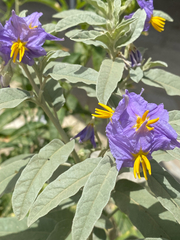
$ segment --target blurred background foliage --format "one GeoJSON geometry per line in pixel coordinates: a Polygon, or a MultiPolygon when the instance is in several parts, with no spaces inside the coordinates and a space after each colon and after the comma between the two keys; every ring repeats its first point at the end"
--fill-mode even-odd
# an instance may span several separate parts
{"type": "MultiPolygon", "coordinates": [[[[1,147],[0,154],[0,163],[10,158],[21,154],[32,153],[37,153],[41,148],[52,140],[59,137],[57,130],[41,109],[37,107],[34,103],[27,101],[13,109],[6,109],[1,112],[0,117],[0,143],[1,147]]],[[[82,43],[73,43],[73,50],[69,56],[64,57],[63,62],[74,64],[79,64],[85,66],[90,66],[98,71],[102,62],[106,55],[105,50],[100,47],[93,46],[82,43]]],[[[110,210],[117,212],[113,216],[109,216],[113,227],[108,231],[108,240],[116,240],[133,239],[142,237],[141,233],[135,228],[127,216],[119,210],[115,210],[115,206],[112,202],[109,207],[113,209],[110,210]]],[[[66,102],[62,108],[57,113],[60,122],[62,123],[65,117],[72,115],[80,115],[81,119],[86,123],[89,123],[91,113],[87,105],[82,107],[75,95],[72,92],[72,85],[64,82],[60,82],[66,102]]],[[[0,20],[3,25],[11,15],[11,10],[14,8],[17,14],[23,9],[25,3],[33,2],[33,4],[40,3],[45,5],[52,9],[56,12],[60,12],[69,9],[70,2],[63,0],[58,1],[54,0],[3,0],[4,7],[0,10],[0,20]]],[[[14,74],[11,83],[10,82],[11,87],[18,87],[30,91],[31,89],[31,85],[21,72],[20,69],[14,66],[14,74]]],[[[9,193],[0,197],[0,217],[15,216],[12,212],[11,197],[11,193],[9,193]]],[[[47,41],[44,47],[47,51],[61,48],[62,49],[68,51],[68,49],[63,46],[63,41],[61,44],[53,42],[47,41]]],[[[76,0],[75,9],[93,10],[92,6],[82,0],[76,0]]],[[[125,14],[128,14],[134,11],[138,8],[136,1],[134,0],[126,10],[125,14]]],[[[81,149],[79,155],[83,160],[90,154],[90,150],[81,149]]],[[[96,228],[94,233],[102,236],[106,235],[103,230],[96,228]]],[[[72,137],[70,127],[65,127],[65,131],[72,137]]],[[[86,24],[81,24],[81,29],[87,29],[90,27],[86,24]]],[[[89,147],[91,143],[85,143],[84,147],[89,147]]],[[[108,215],[108,209],[106,209],[105,215],[108,215]]],[[[123,5],[127,0],[122,0],[123,5]]],[[[107,239],[106,237],[101,239],[107,239]]],[[[43,12],[43,7],[41,11],[43,12]]],[[[54,18],[53,21],[55,23],[54,18]]]]}

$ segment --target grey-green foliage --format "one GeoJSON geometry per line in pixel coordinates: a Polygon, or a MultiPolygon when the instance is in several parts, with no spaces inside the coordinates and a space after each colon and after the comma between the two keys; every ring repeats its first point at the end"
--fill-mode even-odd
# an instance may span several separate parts
{"type": "Polygon", "coordinates": [[[179,224],[175,220],[172,214],[164,209],[160,203],[141,186],[132,182],[125,180],[121,180],[117,183],[115,191],[112,195],[114,199],[116,204],[119,208],[123,212],[128,215],[132,223],[137,227],[144,237],[155,238],[160,238],[158,237],[166,238],[170,240],[178,239],[180,232],[179,224]]]}
{"type": "Polygon", "coordinates": [[[4,194],[12,191],[15,185],[15,184],[19,177],[22,170],[26,165],[30,159],[32,155],[28,154],[23,154],[9,159],[1,164],[0,167],[0,196],[2,196],[4,194]]]}
{"type": "Polygon", "coordinates": [[[82,11],[81,13],[75,14],[72,15],[63,19],[58,22],[55,28],[55,31],[58,32],[63,31],[69,28],[77,25],[82,23],[86,23],[92,25],[96,25],[96,26],[100,25],[101,26],[105,24],[106,24],[106,19],[100,16],[93,12],[91,12],[85,11],[87,12],[82,11]]]}
{"type": "Polygon", "coordinates": [[[158,16],[163,18],[168,21],[173,22],[173,19],[166,13],[162,11],[158,10],[153,10],[153,16],[158,16]]]}
{"type": "Polygon", "coordinates": [[[147,84],[158,87],[159,85],[162,89],[163,88],[166,90],[167,94],[172,96],[175,95],[180,95],[180,77],[178,76],[161,69],[152,69],[144,73],[144,77],[145,81],[142,81],[146,84],[147,84]],[[147,80],[149,81],[146,81],[147,80]]]}
{"type": "Polygon", "coordinates": [[[47,213],[54,208],[64,200],[75,194],[86,182],[89,176],[99,162],[101,158],[96,158],[94,159],[87,159],[81,163],[77,164],[62,174],[55,180],[46,187],[44,191],[40,194],[35,202],[32,207],[28,220],[28,225],[30,225],[39,218],[47,213]]]}
{"type": "Polygon", "coordinates": [[[74,147],[74,140],[64,145],[60,140],[53,140],[48,144],[40,150],[39,154],[34,155],[22,173],[16,184],[12,199],[13,207],[14,212],[20,220],[24,218],[31,207],[36,197],[46,181],[52,176],[53,172],[57,169],[59,165],[65,162],[72,151],[74,147]]]}
{"type": "Polygon", "coordinates": [[[65,99],[63,95],[63,90],[58,82],[52,79],[51,79],[46,83],[43,94],[46,101],[48,102],[49,106],[53,108],[57,111],[64,105],[65,101],[65,99]]]}
{"type": "Polygon", "coordinates": [[[27,91],[19,89],[13,88],[2,88],[4,89],[0,89],[0,110],[4,108],[13,108],[17,106],[22,102],[26,100],[31,98],[30,93],[27,91]]]}
{"type": "Polygon", "coordinates": [[[115,61],[113,61],[109,59],[105,59],[102,63],[102,65],[101,65],[98,77],[97,84],[96,92],[97,96],[99,102],[105,104],[107,103],[111,95],[117,86],[118,83],[121,79],[124,69],[124,63],[122,59],[115,59],[115,61]]]}
{"type": "Polygon", "coordinates": [[[143,77],[143,72],[141,68],[140,67],[136,67],[136,69],[131,68],[129,72],[130,76],[130,77],[134,82],[138,83],[143,77]]]}
{"type": "Polygon", "coordinates": [[[71,225],[73,217],[73,213],[72,213],[68,210],[62,210],[56,209],[56,210],[52,212],[45,217],[41,218],[38,222],[34,223],[29,229],[27,226],[27,218],[23,219],[24,220],[18,221],[16,217],[1,218],[0,221],[0,239],[3,240],[15,240],[13,239],[24,240],[24,239],[31,240],[63,240],[67,239],[68,236],[71,230],[71,225]],[[59,234],[59,230],[61,230],[61,234],[59,234]]]}
{"type": "Polygon", "coordinates": [[[174,110],[175,111],[170,111],[169,114],[169,124],[172,126],[179,136],[180,136],[180,111],[174,110]]]}
{"type": "Polygon", "coordinates": [[[157,199],[162,205],[165,208],[170,212],[171,212],[178,223],[180,224],[180,186],[178,182],[166,171],[162,169],[158,163],[152,159],[151,163],[152,169],[152,175],[148,177],[147,188],[146,186],[147,191],[157,198],[157,199]]]}
{"type": "Polygon", "coordinates": [[[116,179],[118,172],[114,163],[114,159],[110,153],[107,153],[92,173],[85,184],[82,196],[77,204],[77,208],[73,222],[72,229],[72,240],[82,240],[87,239],[93,229],[94,225],[101,215],[103,208],[105,207],[109,200],[111,192],[115,185],[116,179]]]}
{"type": "Polygon", "coordinates": [[[55,65],[52,71],[53,72],[49,74],[53,79],[57,80],[66,79],[70,82],[73,83],[82,82],[89,85],[90,84],[96,84],[97,79],[98,75],[98,72],[90,68],[87,68],[80,65],[74,64],[63,63],[59,63],[55,65]]]}

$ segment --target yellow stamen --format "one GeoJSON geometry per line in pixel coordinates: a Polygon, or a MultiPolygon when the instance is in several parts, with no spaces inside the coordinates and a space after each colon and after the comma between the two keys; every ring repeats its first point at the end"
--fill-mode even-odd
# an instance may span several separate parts
{"type": "Polygon", "coordinates": [[[146,126],[147,130],[150,131],[154,129],[154,127],[148,126],[155,123],[159,120],[159,116],[158,118],[149,120],[149,116],[148,118],[147,116],[149,112],[149,110],[148,110],[143,114],[142,118],[139,116],[137,116],[136,124],[132,127],[136,128],[136,131],[138,131],[138,130],[142,125],[145,121],[147,121],[146,126]]]}
{"type": "Polygon", "coordinates": [[[30,23],[29,26],[30,29],[33,29],[39,27],[37,26],[32,27],[32,23],[30,23]]]}
{"type": "Polygon", "coordinates": [[[164,18],[156,16],[152,16],[150,20],[150,22],[155,29],[160,32],[164,31],[164,27],[165,23],[166,20],[164,18]]]}
{"type": "Polygon", "coordinates": [[[146,180],[148,179],[147,176],[147,169],[149,173],[150,176],[151,174],[151,166],[149,161],[147,157],[145,156],[149,153],[148,152],[144,152],[141,150],[140,149],[139,153],[135,154],[131,154],[133,155],[135,160],[134,163],[134,175],[135,179],[138,175],[139,180],[141,178],[140,175],[140,164],[142,165],[143,173],[146,180]]]}
{"type": "Polygon", "coordinates": [[[105,118],[103,119],[108,118],[109,118],[111,119],[113,115],[114,111],[115,110],[113,110],[109,107],[108,106],[101,103],[98,103],[99,105],[106,109],[107,110],[104,110],[96,108],[95,111],[96,114],[92,114],[92,116],[99,118],[105,118]]]}
{"type": "Polygon", "coordinates": [[[17,42],[13,42],[12,46],[11,47],[11,52],[10,57],[12,58],[13,56],[13,60],[14,64],[19,53],[19,62],[21,62],[23,57],[25,53],[25,50],[28,50],[25,46],[27,42],[22,42],[19,38],[17,42]]]}

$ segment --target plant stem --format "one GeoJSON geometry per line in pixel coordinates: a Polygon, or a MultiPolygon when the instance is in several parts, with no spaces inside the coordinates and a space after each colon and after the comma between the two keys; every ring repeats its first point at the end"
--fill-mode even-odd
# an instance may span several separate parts
{"type": "MultiPolygon", "coordinates": [[[[68,143],[69,141],[69,139],[67,135],[61,126],[57,117],[53,115],[46,103],[42,95],[41,100],[40,102],[38,98],[37,99],[37,104],[41,107],[52,122],[58,131],[62,139],[65,143],[68,143]]],[[[37,85],[35,83],[26,65],[21,63],[20,64],[25,72],[29,80],[37,95],[38,97],[39,93],[39,89],[37,85]]],[[[74,149],[74,151],[72,153],[73,158],[76,163],[80,162],[80,160],[77,154],[74,149]]]]}
{"type": "Polygon", "coordinates": [[[15,0],[15,11],[16,15],[19,15],[19,0],[15,0]]]}

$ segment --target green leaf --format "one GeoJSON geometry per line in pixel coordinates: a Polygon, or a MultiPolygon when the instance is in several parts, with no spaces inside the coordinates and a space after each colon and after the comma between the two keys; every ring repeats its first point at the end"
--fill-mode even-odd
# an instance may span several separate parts
{"type": "Polygon", "coordinates": [[[133,0],[126,0],[125,4],[123,4],[125,5],[121,7],[121,11],[120,14],[122,14],[131,3],[133,0]]]}
{"type": "Polygon", "coordinates": [[[28,225],[30,225],[39,218],[47,213],[58,205],[62,201],[67,198],[68,198],[78,192],[78,191],[86,182],[89,176],[99,162],[101,158],[96,158],[94,159],[88,159],[80,163],[75,165],[68,170],[62,174],[54,181],[47,186],[43,192],[39,195],[32,208],[29,215],[28,221],[28,225]]]}
{"type": "Polygon", "coordinates": [[[174,20],[166,13],[162,11],[158,10],[153,10],[153,16],[158,16],[163,18],[167,20],[168,21],[173,22],[174,20]]]}
{"type": "Polygon", "coordinates": [[[121,0],[114,0],[113,7],[113,14],[114,18],[118,21],[117,22],[119,21],[119,16],[121,9],[121,0]]]}
{"type": "Polygon", "coordinates": [[[175,148],[172,150],[167,150],[167,153],[173,157],[175,159],[176,159],[180,160],[180,149],[179,148],[175,148]]]}
{"type": "Polygon", "coordinates": [[[19,109],[15,108],[16,109],[7,109],[1,113],[0,118],[0,129],[1,129],[6,125],[16,119],[20,114],[20,113],[19,109]]]}
{"type": "Polygon", "coordinates": [[[57,221],[57,223],[54,229],[50,234],[46,240],[65,240],[67,236],[68,236],[71,231],[71,227],[74,214],[67,210],[63,210],[59,211],[52,212],[46,216],[48,217],[52,217],[52,219],[57,221]]]}
{"type": "Polygon", "coordinates": [[[172,96],[175,95],[180,95],[180,77],[171,73],[164,71],[166,70],[158,69],[152,69],[144,73],[144,77],[154,82],[155,83],[160,85],[166,90],[167,94],[172,96]]]}
{"type": "Polygon", "coordinates": [[[52,219],[48,218],[44,218],[39,221],[38,223],[34,224],[31,228],[27,228],[27,221],[26,217],[23,221],[19,221],[14,217],[8,217],[6,218],[0,218],[0,239],[3,240],[25,240],[23,239],[30,240],[45,240],[54,229],[56,223],[57,222],[52,219]]]}
{"type": "Polygon", "coordinates": [[[161,237],[170,240],[178,239],[180,232],[179,224],[177,224],[172,214],[165,210],[161,204],[157,200],[138,184],[125,180],[121,180],[117,183],[115,191],[112,196],[114,199],[116,204],[120,210],[127,214],[131,221],[135,226],[143,235],[145,237],[149,237],[156,238],[161,237]]]}
{"type": "Polygon", "coordinates": [[[175,111],[170,111],[169,114],[169,123],[174,129],[177,133],[179,136],[180,134],[180,111],[174,110],[175,111]]]}
{"type": "Polygon", "coordinates": [[[100,25],[101,26],[106,24],[106,19],[100,16],[95,13],[88,11],[90,12],[84,12],[80,14],[76,15],[73,15],[65,18],[59,21],[56,25],[55,30],[56,32],[60,32],[77,25],[82,23],[86,23],[90,25],[94,25],[96,26],[100,25]]]}
{"type": "Polygon", "coordinates": [[[55,31],[56,24],[52,23],[47,23],[49,24],[46,24],[42,26],[44,30],[48,33],[56,32],[55,31]]]}
{"type": "Polygon", "coordinates": [[[105,17],[106,17],[108,10],[106,9],[108,9],[107,5],[108,4],[100,0],[85,0],[86,2],[95,7],[95,9],[101,11],[105,17]]]}
{"type": "Polygon", "coordinates": [[[160,61],[147,61],[143,66],[143,71],[145,71],[151,68],[158,67],[168,67],[167,63],[160,61]]]}
{"type": "Polygon", "coordinates": [[[68,9],[70,10],[62,11],[53,15],[53,18],[65,18],[70,17],[74,15],[83,14],[89,13],[89,11],[74,9],[68,9]]]}
{"type": "Polygon", "coordinates": [[[27,154],[22,154],[24,155],[20,155],[13,158],[11,158],[4,162],[0,166],[0,192],[1,196],[6,193],[7,193],[11,192],[14,188],[15,184],[18,179],[23,168],[28,162],[32,156],[33,155],[27,154]]]}
{"type": "Polygon", "coordinates": [[[96,229],[97,228],[106,229],[107,230],[113,228],[113,226],[111,222],[107,217],[103,216],[98,220],[97,221],[95,224],[96,229]]]}
{"type": "Polygon", "coordinates": [[[26,12],[27,14],[28,10],[24,10],[19,13],[19,17],[26,17],[26,12]]]}
{"type": "Polygon", "coordinates": [[[110,59],[105,59],[102,63],[101,67],[100,68],[97,84],[97,90],[96,88],[97,97],[99,102],[105,104],[107,103],[111,95],[117,86],[117,84],[121,79],[124,69],[124,62],[120,59],[116,58],[114,62],[110,59]]]}
{"type": "Polygon", "coordinates": [[[129,74],[130,72],[130,77],[134,82],[138,83],[143,77],[143,72],[141,68],[140,67],[136,67],[136,69],[131,68],[129,74]]]}
{"type": "Polygon", "coordinates": [[[157,162],[166,161],[170,161],[174,160],[174,156],[173,158],[167,151],[159,150],[152,153],[153,160],[154,158],[157,162]]]}
{"type": "Polygon", "coordinates": [[[162,88],[164,87],[159,84],[149,79],[147,79],[143,77],[141,80],[144,84],[155,87],[162,88]]]}
{"type": "Polygon", "coordinates": [[[90,234],[92,230],[94,225],[101,215],[103,208],[105,207],[109,200],[111,192],[114,187],[118,173],[111,154],[109,153],[103,158],[95,169],[90,176],[88,180],[85,185],[82,196],[79,201],[77,205],[76,213],[73,221],[72,232],[73,240],[82,240],[87,239],[90,234]]]}
{"type": "Polygon", "coordinates": [[[88,30],[90,31],[77,31],[79,32],[72,36],[71,39],[71,40],[79,42],[84,41],[91,40],[95,39],[103,34],[103,33],[98,31],[92,30],[88,30]]]}
{"type": "Polygon", "coordinates": [[[87,68],[80,65],[75,64],[61,63],[57,63],[53,69],[52,73],[49,74],[53,79],[58,80],[63,79],[67,79],[68,81],[73,83],[82,82],[89,85],[90,84],[96,84],[96,81],[98,76],[98,72],[90,68],[87,68]]]}
{"type": "Polygon", "coordinates": [[[122,48],[120,47],[126,46],[131,43],[135,41],[141,34],[144,28],[144,24],[146,19],[146,12],[143,10],[139,9],[134,13],[133,18],[136,18],[136,20],[130,24],[130,31],[122,37],[116,42],[116,47],[118,48],[122,48]]]}
{"type": "Polygon", "coordinates": [[[156,161],[152,160],[151,162],[152,170],[152,175],[148,177],[148,185],[146,186],[145,187],[147,191],[155,197],[156,197],[158,201],[162,204],[162,206],[172,213],[177,222],[180,223],[180,186],[178,182],[166,171],[162,169],[162,168],[156,161]]]}
{"type": "Polygon", "coordinates": [[[31,98],[30,93],[27,91],[19,89],[11,88],[2,88],[4,89],[0,89],[0,110],[4,108],[13,108],[17,106],[22,102],[26,100],[31,98]]]}
{"type": "Polygon", "coordinates": [[[41,189],[46,181],[52,176],[53,172],[57,169],[59,165],[65,162],[72,151],[74,147],[74,140],[64,145],[61,141],[56,139],[52,141],[40,150],[39,154],[36,154],[31,160],[22,173],[16,184],[12,200],[14,212],[20,220],[24,218],[31,207],[41,189]]]}
{"type": "Polygon", "coordinates": [[[51,107],[55,109],[55,111],[57,111],[64,105],[65,101],[63,94],[63,90],[58,82],[52,79],[50,79],[46,84],[44,90],[43,95],[45,99],[49,105],[51,107]]]}

